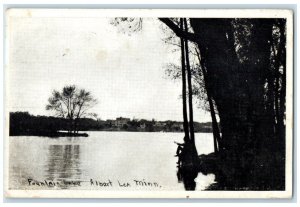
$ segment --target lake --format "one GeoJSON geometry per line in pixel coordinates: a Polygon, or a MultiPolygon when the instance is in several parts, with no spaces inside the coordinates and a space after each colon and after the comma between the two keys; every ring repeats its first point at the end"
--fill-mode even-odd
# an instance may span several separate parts
{"type": "MultiPolygon", "coordinates": [[[[9,137],[9,148],[10,152],[9,161],[9,188],[12,189],[74,189],[87,190],[85,189],[112,190],[184,190],[183,183],[179,183],[176,174],[177,170],[176,163],[178,158],[174,156],[176,152],[177,146],[174,141],[182,143],[183,133],[141,132],[100,132],[87,132],[90,137],[70,137],[54,138],[27,136],[9,137]]],[[[213,137],[212,133],[196,133],[195,137],[198,154],[207,154],[213,152],[213,137]]],[[[214,182],[215,176],[212,174],[204,175],[200,173],[196,179],[196,190],[203,190],[214,182]]]]}

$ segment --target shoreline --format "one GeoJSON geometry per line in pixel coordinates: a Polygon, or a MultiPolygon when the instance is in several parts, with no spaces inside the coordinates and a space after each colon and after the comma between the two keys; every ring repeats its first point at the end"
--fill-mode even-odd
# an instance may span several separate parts
{"type": "MultiPolygon", "coordinates": [[[[106,130],[91,130],[87,131],[81,131],[81,132],[76,134],[65,132],[39,132],[27,133],[29,132],[14,134],[9,134],[9,137],[25,136],[29,136],[48,137],[53,138],[68,137],[89,137],[88,131],[89,132],[127,132],[146,133],[182,133],[184,132],[172,131],[129,131],[123,130],[115,131],[117,130],[112,131],[106,130]]],[[[194,132],[197,133],[213,133],[211,132],[194,132]]]]}
{"type": "Polygon", "coordinates": [[[86,133],[77,133],[77,134],[65,132],[22,132],[24,133],[13,134],[9,134],[9,136],[33,136],[48,137],[52,138],[67,137],[86,137],[90,136],[86,133]]]}

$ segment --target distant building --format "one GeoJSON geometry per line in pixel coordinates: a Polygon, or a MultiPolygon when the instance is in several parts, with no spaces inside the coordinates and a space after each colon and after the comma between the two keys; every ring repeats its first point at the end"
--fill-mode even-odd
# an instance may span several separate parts
{"type": "Polygon", "coordinates": [[[180,126],[180,130],[183,131],[184,130],[183,123],[181,123],[180,126]]]}
{"type": "Polygon", "coordinates": [[[115,127],[116,124],[114,123],[117,121],[113,120],[106,120],[106,123],[110,125],[111,127],[115,127]]]}
{"type": "Polygon", "coordinates": [[[146,124],[145,123],[141,123],[140,126],[141,129],[145,129],[146,128],[146,124]]]}
{"type": "Polygon", "coordinates": [[[119,128],[124,127],[122,126],[127,125],[130,120],[131,119],[127,118],[120,117],[116,119],[115,122],[115,126],[119,128]]]}
{"type": "Polygon", "coordinates": [[[181,123],[173,123],[173,125],[171,127],[172,130],[179,131],[183,131],[183,124],[181,123]]]}
{"type": "Polygon", "coordinates": [[[157,127],[164,127],[166,124],[167,123],[161,122],[156,122],[154,126],[157,127]]]}

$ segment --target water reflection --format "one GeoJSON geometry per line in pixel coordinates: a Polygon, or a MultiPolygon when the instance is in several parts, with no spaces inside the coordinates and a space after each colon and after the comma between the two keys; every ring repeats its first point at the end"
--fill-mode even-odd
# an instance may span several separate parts
{"type": "Polygon", "coordinates": [[[196,148],[195,145],[188,141],[188,142],[182,144],[180,143],[176,143],[178,146],[176,153],[177,158],[178,156],[177,169],[177,177],[179,182],[183,182],[185,190],[195,190],[196,188],[196,184],[195,179],[198,175],[199,171],[199,164],[198,166],[199,161],[196,148]]]}
{"type": "Polygon", "coordinates": [[[80,145],[50,145],[48,149],[49,151],[48,161],[46,165],[46,176],[48,180],[55,180],[59,181],[64,180],[80,180],[81,173],[80,160],[80,145]]]}
{"type": "MultiPolygon", "coordinates": [[[[210,184],[214,183],[214,177],[210,171],[200,173],[196,179],[194,172],[188,172],[195,168],[188,166],[189,156],[183,156],[180,162],[180,166],[183,171],[181,183],[178,183],[176,172],[176,163],[179,157],[174,157],[177,147],[173,142],[182,142],[182,134],[178,133],[164,133],[108,132],[89,132],[89,138],[67,138],[49,139],[42,137],[10,137],[9,143],[10,147],[9,166],[9,187],[12,189],[36,189],[43,190],[56,189],[40,186],[28,186],[28,178],[43,182],[44,180],[51,181],[72,181],[76,180],[87,181],[91,178],[106,181],[109,179],[116,183],[117,180],[126,181],[130,181],[133,179],[145,179],[157,182],[163,187],[160,189],[166,191],[171,190],[182,191],[185,185],[187,189],[194,189],[196,180],[196,190],[205,190],[210,184]]],[[[196,134],[196,150],[202,154],[210,154],[213,150],[213,135],[208,133],[203,134],[196,134]]],[[[67,185],[68,189],[77,190],[87,190],[92,189],[88,182],[82,182],[80,187],[67,185]]],[[[115,184],[113,189],[108,188],[103,190],[122,190],[115,184]]],[[[178,154],[183,152],[179,149],[178,154]]],[[[132,190],[139,190],[133,187],[132,190]]]]}

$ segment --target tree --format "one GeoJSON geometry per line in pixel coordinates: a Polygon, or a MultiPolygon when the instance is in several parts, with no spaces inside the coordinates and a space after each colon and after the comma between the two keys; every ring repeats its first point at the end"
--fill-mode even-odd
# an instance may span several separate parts
{"type": "MultiPolygon", "coordinates": [[[[192,77],[190,64],[189,51],[188,41],[189,40],[185,39],[185,49],[184,47],[185,53],[186,62],[187,78],[188,88],[189,106],[189,114],[190,120],[189,118],[190,135],[190,139],[194,146],[195,146],[194,124],[193,117],[193,103],[192,99],[193,95],[192,82],[192,77]]],[[[188,27],[186,18],[183,19],[184,23],[184,31],[188,32],[188,27]]]]}
{"type": "Polygon", "coordinates": [[[205,66],[207,73],[208,86],[219,113],[222,136],[222,146],[219,166],[223,174],[219,183],[225,187],[233,189],[241,188],[258,189],[284,189],[284,143],[285,138],[284,134],[274,132],[275,119],[282,127],[282,114],[274,115],[273,102],[279,103],[277,107],[284,110],[285,98],[285,21],[280,19],[190,19],[194,32],[193,34],[184,33],[175,25],[168,22],[178,35],[190,38],[197,43],[202,56],[205,61],[205,66]],[[274,91],[274,71],[272,67],[273,61],[278,64],[275,71],[281,87],[274,91]],[[273,37],[277,27],[279,37],[273,37]],[[275,47],[275,55],[271,51],[271,46],[275,47]],[[283,22],[278,24],[275,22],[283,22]]]}
{"type": "MultiPolygon", "coordinates": [[[[210,111],[212,120],[213,135],[215,152],[218,152],[218,147],[220,147],[220,134],[217,121],[215,107],[212,98],[207,90],[206,69],[205,71],[204,59],[201,59],[201,55],[197,46],[194,42],[189,42],[189,45],[187,39],[181,38],[184,39],[185,45],[186,67],[189,76],[190,73],[190,78],[188,78],[189,98],[189,112],[191,121],[193,118],[193,114],[191,109],[193,108],[192,101],[192,95],[197,97],[198,101],[200,107],[207,111],[210,111]],[[193,88],[193,90],[190,89],[193,88]]],[[[166,74],[173,79],[185,78],[180,75],[181,68],[173,63],[166,64],[166,74]]],[[[168,35],[163,41],[168,44],[173,45],[180,48],[180,44],[176,40],[180,39],[171,31],[171,35],[168,28],[168,26],[163,32],[168,35]]],[[[184,32],[188,32],[191,29],[186,18],[184,18],[185,24],[184,32]]],[[[194,140],[192,131],[195,131],[191,129],[191,140],[194,140]]],[[[172,19],[173,22],[178,25],[178,20],[172,19]]],[[[177,51],[175,48],[171,51],[177,51]]],[[[191,123],[189,127],[192,127],[191,123]]]]}
{"type": "MultiPolygon", "coordinates": [[[[182,95],[183,113],[183,123],[185,135],[184,140],[187,143],[190,139],[189,133],[188,118],[187,113],[186,94],[187,94],[186,89],[186,67],[185,60],[186,62],[185,53],[185,43],[183,38],[180,38],[181,52],[181,67],[182,73],[181,71],[182,83],[182,95]]],[[[180,22],[180,28],[183,29],[183,20],[181,17],[180,22]]]]}
{"type": "MultiPolygon", "coordinates": [[[[172,18],[158,18],[181,39],[181,51],[184,51],[184,41],[189,41],[195,43],[200,54],[201,66],[203,71],[206,91],[209,95],[211,113],[216,108],[220,121],[220,133],[216,132],[216,141],[221,134],[218,150],[215,155],[217,168],[216,180],[218,184],[218,189],[231,189],[236,190],[241,189],[258,190],[281,190],[285,188],[285,120],[286,76],[286,19],[260,19],[254,18],[250,19],[228,18],[189,18],[191,32],[185,29],[172,18]]],[[[186,78],[185,72],[182,72],[182,79],[186,78]]],[[[184,59],[182,66],[187,67],[184,59]]],[[[193,151],[186,152],[192,155],[193,151]]],[[[185,95],[183,87],[183,96],[185,95]]]]}
{"type": "Polygon", "coordinates": [[[85,117],[90,116],[94,117],[97,115],[94,113],[87,113],[91,108],[97,104],[97,100],[93,98],[90,92],[83,89],[79,89],[74,85],[64,86],[61,92],[57,91],[58,90],[53,90],[52,95],[48,100],[48,104],[46,106],[46,110],[54,111],[56,116],[69,120],[69,133],[73,132],[74,133],[78,133],[77,126],[79,119],[85,117]]]}

